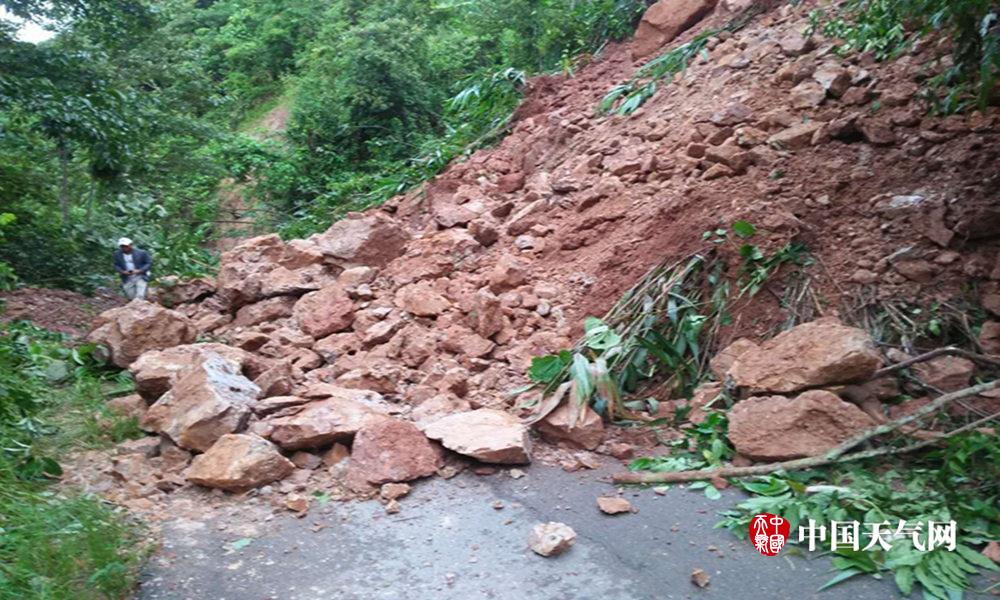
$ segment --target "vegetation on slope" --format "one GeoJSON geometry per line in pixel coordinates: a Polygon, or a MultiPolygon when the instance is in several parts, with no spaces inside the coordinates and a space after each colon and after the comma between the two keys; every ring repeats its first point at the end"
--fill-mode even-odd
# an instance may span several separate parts
{"type": "Polygon", "coordinates": [[[98,498],[52,486],[63,470],[55,458],[75,449],[104,447],[140,435],[136,421],[109,413],[105,405],[106,396],[127,391],[132,384],[104,370],[90,345],[68,348],[64,337],[21,322],[0,327],[0,599],[90,599],[123,597],[133,588],[143,556],[142,531],[119,509],[112,508],[98,498]]]}
{"type": "Polygon", "coordinates": [[[14,217],[0,256],[24,283],[85,288],[105,280],[109,250],[116,238],[125,233],[157,254],[157,273],[193,274],[210,268],[212,259],[203,244],[216,233],[217,187],[225,177],[248,182],[264,208],[252,217],[265,228],[278,228],[287,235],[302,235],[325,228],[341,213],[376,203],[436,172],[471,144],[486,142],[500,129],[519,98],[526,74],[573,67],[573,58],[630,34],[645,5],[641,0],[481,0],[474,2],[315,0],[190,0],[107,2],[100,0],[6,0],[1,4],[11,16],[59,23],[59,36],[37,45],[16,40],[16,23],[11,17],[0,22],[0,191],[4,212],[14,217]],[[245,124],[281,96],[291,97],[290,120],[283,143],[249,136],[245,124]]]}

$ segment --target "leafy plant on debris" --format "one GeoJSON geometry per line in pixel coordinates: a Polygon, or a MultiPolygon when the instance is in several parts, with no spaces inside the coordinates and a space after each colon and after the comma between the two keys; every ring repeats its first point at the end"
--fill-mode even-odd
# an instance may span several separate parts
{"type": "Polygon", "coordinates": [[[688,397],[705,378],[719,328],[731,321],[726,311],[733,287],[739,290],[737,298],[756,295],[767,278],[772,277],[787,263],[805,267],[812,263],[805,247],[789,243],[770,255],[747,241],[756,234],[756,227],[745,221],[736,221],[729,227],[708,231],[703,238],[715,246],[704,253],[692,255],[680,260],[667,260],[650,269],[639,282],[626,292],[603,318],[589,317],[584,321],[584,335],[572,349],[534,358],[527,374],[533,384],[519,393],[538,387],[542,390],[521,405],[530,411],[529,424],[543,419],[565,401],[571,407],[571,422],[583,416],[583,406],[591,405],[595,411],[614,421],[650,421],[643,412],[658,413],[659,398],[688,397]],[[725,243],[743,258],[743,266],[735,282],[725,276],[725,265],[717,248],[725,243]],[[730,229],[740,241],[734,245],[728,242],[730,229]]]}
{"type": "MultiPolygon", "coordinates": [[[[862,574],[877,576],[890,571],[901,593],[909,596],[916,581],[922,586],[925,597],[947,599],[959,597],[971,585],[969,578],[983,569],[996,571],[998,566],[973,548],[1000,537],[1000,512],[997,502],[1000,491],[1000,449],[993,435],[974,431],[952,439],[944,447],[932,450],[912,463],[878,461],[825,470],[783,473],[737,482],[740,487],[755,496],[722,513],[724,519],[717,524],[740,537],[745,537],[750,519],[760,512],[779,514],[789,519],[794,533],[802,521],[812,519],[820,523],[857,521],[862,523],[939,522],[956,521],[958,529],[956,550],[952,552],[940,547],[928,552],[917,551],[912,538],[903,536],[893,541],[889,551],[877,544],[869,549],[838,549],[830,553],[836,574],[823,588],[862,574]]],[[[926,548],[926,531],[916,542],[926,548]]]]}
{"type": "MultiPolygon", "coordinates": [[[[973,411],[968,418],[948,417],[944,408],[998,387],[996,380],[944,394],[906,416],[887,421],[855,435],[823,455],[748,467],[723,466],[722,462],[732,451],[725,437],[726,418],[721,413],[710,413],[704,423],[686,428],[684,438],[670,443],[673,449],[670,456],[638,459],[629,465],[634,472],[614,476],[615,483],[663,483],[693,481],[710,497],[720,496],[704,482],[725,477],[747,477],[735,483],[754,496],[722,514],[724,519],[718,524],[745,538],[750,519],[763,511],[789,518],[794,533],[801,521],[880,523],[921,522],[957,522],[956,548],[953,552],[941,547],[925,552],[928,532],[896,536],[888,549],[867,543],[858,549],[830,548],[835,575],[822,587],[828,587],[864,573],[877,577],[891,572],[900,591],[908,596],[918,583],[926,598],[944,599],[959,598],[972,584],[969,579],[984,569],[997,570],[997,565],[974,548],[1000,537],[1000,450],[992,427],[1000,414],[981,415],[973,411]],[[915,425],[933,416],[946,431],[919,431],[915,425]],[[863,443],[873,447],[847,453],[863,443]]],[[[945,355],[956,355],[975,361],[993,376],[1000,367],[998,359],[958,348],[940,348],[880,369],[872,379],[900,374],[918,387],[929,387],[907,372],[911,366],[945,355]]],[[[889,329],[879,334],[879,340],[900,340],[911,328],[889,329]]]]}
{"type": "MultiPolygon", "coordinates": [[[[999,567],[974,548],[1000,538],[1000,445],[996,444],[995,432],[965,426],[954,436],[919,444],[926,451],[907,463],[884,449],[857,453],[877,457],[855,462],[842,462],[804,470],[777,470],[770,474],[733,481],[753,497],[720,514],[723,518],[717,525],[745,539],[750,521],[755,514],[772,513],[789,519],[793,533],[801,523],[811,519],[824,525],[831,522],[890,523],[894,527],[901,521],[946,523],[953,520],[958,524],[955,552],[941,547],[922,553],[917,546],[926,548],[928,532],[922,531],[917,537],[897,536],[888,551],[880,546],[829,550],[835,574],[821,589],[862,574],[878,577],[891,572],[900,591],[907,596],[919,582],[926,598],[945,599],[957,598],[972,585],[969,579],[984,569],[996,571],[999,567]]],[[[654,480],[658,473],[679,475],[725,471],[720,465],[734,453],[725,436],[727,422],[724,414],[710,411],[704,421],[686,428],[684,437],[670,442],[670,456],[635,459],[629,469],[649,473],[654,480]]],[[[702,490],[711,499],[722,497],[715,487],[703,480],[687,487],[702,490]]],[[[900,440],[887,444],[903,452],[910,447],[897,445],[900,440]]],[[[983,419],[968,425],[983,425],[983,419]]]]}
{"type": "Polygon", "coordinates": [[[620,115],[628,115],[633,113],[655,94],[661,87],[665,87],[672,83],[675,77],[685,72],[691,61],[701,54],[707,61],[708,52],[707,47],[709,40],[723,31],[734,32],[746,26],[754,16],[766,9],[759,5],[752,5],[720,29],[707,29],[697,34],[690,41],[679,45],[641,66],[629,81],[615,86],[607,93],[598,106],[598,111],[602,113],[614,112],[620,115]]]}
{"type": "Polygon", "coordinates": [[[640,383],[660,374],[667,376],[665,386],[683,393],[690,391],[701,379],[707,367],[708,354],[704,350],[706,340],[714,339],[729,287],[721,281],[722,262],[694,254],[680,261],[664,262],[651,270],[601,319],[590,317],[585,322],[585,334],[572,350],[533,359],[527,376],[543,390],[528,408],[533,408],[532,422],[542,419],[565,400],[578,417],[589,403],[597,412],[615,419],[640,419],[638,412],[644,405],[624,401],[623,394],[638,391],[640,383]]]}
{"type": "Polygon", "coordinates": [[[996,85],[1000,77],[1000,25],[996,3],[979,0],[848,0],[834,9],[818,9],[810,14],[812,29],[820,29],[825,35],[842,40],[837,50],[841,55],[856,52],[870,52],[879,60],[894,59],[932,35],[946,35],[951,56],[938,61],[938,73],[927,80],[937,111],[948,114],[976,108],[984,109],[996,97],[996,85]]]}

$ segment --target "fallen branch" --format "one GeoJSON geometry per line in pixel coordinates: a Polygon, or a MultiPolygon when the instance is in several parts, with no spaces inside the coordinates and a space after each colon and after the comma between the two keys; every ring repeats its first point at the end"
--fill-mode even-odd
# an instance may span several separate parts
{"type": "Polygon", "coordinates": [[[1000,386],[1000,379],[941,396],[911,414],[860,432],[822,455],[747,467],[724,467],[700,470],[656,473],[621,473],[613,476],[613,483],[671,483],[709,479],[720,477],[739,477],[770,474],[779,471],[792,471],[886,455],[909,452],[937,443],[946,438],[971,429],[1000,416],[1000,413],[980,419],[935,439],[931,439],[901,448],[884,448],[845,454],[852,448],[877,436],[889,433],[942,408],[956,400],[980,394],[1000,386]]]}

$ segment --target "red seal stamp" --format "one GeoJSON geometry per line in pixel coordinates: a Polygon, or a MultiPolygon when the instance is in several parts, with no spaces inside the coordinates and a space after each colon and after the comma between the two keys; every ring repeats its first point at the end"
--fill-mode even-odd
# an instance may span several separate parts
{"type": "Polygon", "coordinates": [[[754,516],[751,520],[749,526],[749,537],[757,551],[766,556],[776,556],[785,544],[790,532],[790,522],[782,517],[768,513],[762,513],[754,516]]]}

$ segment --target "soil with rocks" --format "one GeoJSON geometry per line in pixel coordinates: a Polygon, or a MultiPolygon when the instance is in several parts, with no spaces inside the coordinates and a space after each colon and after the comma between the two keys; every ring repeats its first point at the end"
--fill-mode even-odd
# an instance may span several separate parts
{"type": "MultiPolygon", "coordinates": [[[[867,333],[846,323],[850,305],[899,298],[915,303],[949,300],[974,287],[991,316],[979,341],[983,352],[1000,354],[1000,215],[995,202],[1000,111],[932,118],[919,94],[920,74],[946,52],[942,45],[924,44],[896,61],[879,65],[864,54],[841,59],[828,38],[803,38],[813,1],[766,11],[739,32],[719,35],[685,73],[628,117],[598,114],[595,109],[609,89],[629,79],[650,51],[730,21],[739,2],[699,2],[679,26],[662,14],[662,0],[633,43],[613,45],[573,75],[535,77],[504,141],[451,166],[427,184],[305,239],[284,241],[274,234],[250,238],[222,255],[218,277],[171,285],[167,307],[137,301],[101,314],[89,339],[108,346],[113,361],[134,374],[138,395],[114,401],[154,436],[105,454],[87,454],[68,478],[138,510],[157,510],[169,496],[193,495],[192,485],[242,492],[267,486],[291,510],[299,510],[306,489],[339,498],[386,495],[385,486],[471,468],[478,472],[543,459],[573,470],[594,465],[592,451],[624,460],[657,444],[654,430],[610,427],[588,410],[579,422],[558,411],[531,429],[520,418],[515,404],[532,358],[571,347],[586,315],[602,315],[650,266],[711,250],[736,274],[742,265],[737,243],[710,247],[701,234],[740,220],[756,225],[755,243],[768,254],[791,242],[803,244],[812,256],[809,303],[789,308],[783,301],[792,282],[777,277],[733,307],[712,370],[718,381],[699,388],[691,400],[693,421],[726,381],[744,398],[732,412],[733,442],[745,460],[771,460],[819,454],[884,417],[886,407],[863,408],[893,395],[881,389],[856,390],[890,360],[867,333]],[[802,325],[772,338],[793,313],[802,325]]],[[[975,371],[959,364],[953,381],[969,382],[975,371]]],[[[666,411],[689,402],[684,398],[658,398],[666,411]]]]}
{"type": "Polygon", "coordinates": [[[66,290],[30,287],[0,292],[0,322],[27,320],[40,327],[79,338],[84,336],[90,331],[95,316],[107,310],[125,304],[127,300],[124,296],[108,289],[102,288],[89,296],[66,290]]]}

